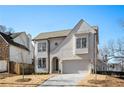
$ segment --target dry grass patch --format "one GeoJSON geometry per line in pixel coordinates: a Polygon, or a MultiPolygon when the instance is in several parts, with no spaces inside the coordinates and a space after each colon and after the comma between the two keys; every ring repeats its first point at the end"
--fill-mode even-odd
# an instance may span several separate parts
{"type": "Polygon", "coordinates": [[[115,76],[99,75],[97,73],[97,77],[96,79],[94,74],[88,74],[85,78],[85,79],[79,82],[80,87],[81,86],[92,87],[124,87],[124,78],[122,78],[115,76]]]}
{"type": "Polygon", "coordinates": [[[31,78],[26,78],[22,79],[17,79],[16,82],[27,82],[31,81],[31,78]]]}
{"type": "Polygon", "coordinates": [[[22,75],[14,75],[10,77],[6,77],[2,79],[0,79],[0,87],[35,87],[41,84],[48,79],[53,76],[55,75],[50,74],[52,75],[49,74],[45,75],[25,75],[25,81],[27,79],[31,79],[25,82],[22,82],[18,80],[22,80],[22,75]]]}

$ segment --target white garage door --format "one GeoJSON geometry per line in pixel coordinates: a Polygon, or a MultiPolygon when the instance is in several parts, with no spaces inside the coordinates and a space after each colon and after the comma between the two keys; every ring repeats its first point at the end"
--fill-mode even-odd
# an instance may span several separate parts
{"type": "Polygon", "coordinates": [[[89,70],[89,66],[90,66],[89,62],[85,62],[78,60],[74,61],[76,60],[69,60],[67,61],[63,61],[63,73],[66,74],[77,73],[81,73],[85,71],[88,71],[89,70]]]}
{"type": "Polygon", "coordinates": [[[0,60],[0,72],[8,71],[7,70],[7,62],[4,60],[0,60]]]}

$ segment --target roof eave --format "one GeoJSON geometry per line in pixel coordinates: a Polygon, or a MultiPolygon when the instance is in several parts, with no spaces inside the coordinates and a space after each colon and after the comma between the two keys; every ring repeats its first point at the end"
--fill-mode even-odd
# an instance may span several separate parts
{"type": "Polygon", "coordinates": [[[53,37],[49,38],[37,39],[32,39],[32,41],[36,41],[45,40],[56,38],[68,37],[66,36],[59,36],[57,37],[53,37]]]}

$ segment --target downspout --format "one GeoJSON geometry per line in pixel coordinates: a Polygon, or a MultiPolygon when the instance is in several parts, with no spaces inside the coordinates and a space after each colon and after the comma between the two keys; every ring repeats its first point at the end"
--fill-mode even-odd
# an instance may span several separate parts
{"type": "Polygon", "coordinates": [[[33,54],[33,70],[35,74],[36,72],[36,59],[35,54],[36,46],[35,48],[36,44],[34,40],[33,54]]]}
{"type": "Polygon", "coordinates": [[[48,40],[48,73],[50,73],[50,42],[48,38],[47,42],[48,40]]]}
{"type": "Polygon", "coordinates": [[[8,74],[10,73],[9,69],[10,70],[9,64],[10,66],[9,60],[10,62],[10,47],[11,46],[7,45],[8,50],[7,63],[8,74]]]}
{"type": "Polygon", "coordinates": [[[95,55],[94,59],[95,58],[94,62],[95,60],[95,81],[97,78],[97,52],[96,47],[97,49],[96,43],[97,45],[96,40],[96,33],[94,34],[95,36],[94,35],[95,39],[94,37],[95,41],[95,53],[94,51],[95,55]]]}
{"type": "Polygon", "coordinates": [[[87,43],[88,48],[88,52],[90,56],[89,55],[90,59],[90,64],[89,73],[92,73],[93,65],[93,52],[90,52],[94,49],[91,47],[91,36],[92,36],[90,32],[88,35],[88,45],[87,43]]]}

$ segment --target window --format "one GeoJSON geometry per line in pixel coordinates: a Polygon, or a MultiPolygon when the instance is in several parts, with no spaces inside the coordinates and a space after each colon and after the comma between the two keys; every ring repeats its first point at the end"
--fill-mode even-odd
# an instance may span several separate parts
{"type": "Polygon", "coordinates": [[[76,47],[77,49],[82,48],[86,48],[86,38],[77,38],[76,41],[76,47]]]}
{"type": "Polygon", "coordinates": [[[38,52],[41,52],[41,43],[38,43],[38,52]]]}
{"type": "Polygon", "coordinates": [[[77,38],[76,43],[76,48],[81,48],[81,38],[77,38]]]}
{"type": "Polygon", "coordinates": [[[41,58],[38,58],[38,68],[39,68],[43,67],[41,65],[41,58]]]}
{"type": "Polygon", "coordinates": [[[46,51],[46,42],[42,42],[44,43],[38,43],[38,52],[44,51],[42,52],[46,51]]]}
{"type": "Polygon", "coordinates": [[[42,68],[46,68],[46,58],[42,58],[42,68]]]}
{"type": "Polygon", "coordinates": [[[46,58],[38,58],[38,68],[46,68],[46,58]]]}
{"type": "Polygon", "coordinates": [[[45,42],[43,43],[42,44],[42,51],[46,51],[46,42],[45,42]]]}
{"type": "Polygon", "coordinates": [[[86,38],[82,38],[82,48],[86,48],[86,38]]]}

